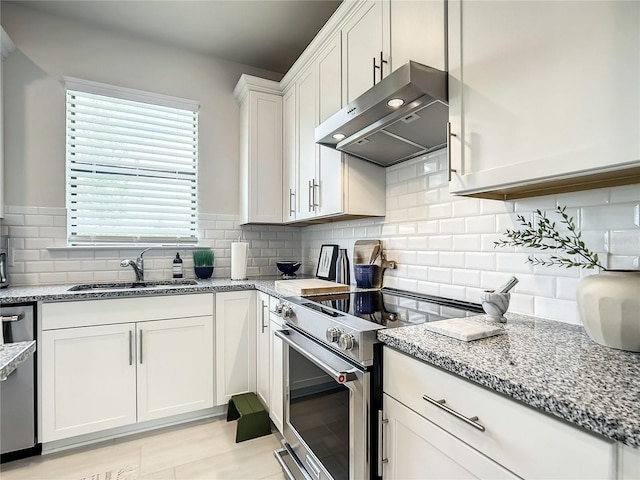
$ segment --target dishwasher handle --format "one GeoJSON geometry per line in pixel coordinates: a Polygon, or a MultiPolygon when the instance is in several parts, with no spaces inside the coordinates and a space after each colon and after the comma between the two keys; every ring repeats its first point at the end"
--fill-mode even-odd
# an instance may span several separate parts
{"type": "Polygon", "coordinates": [[[16,322],[21,320],[25,318],[25,313],[23,312],[19,312],[21,313],[10,315],[4,315],[0,316],[1,321],[4,323],[12,322],[16,322]]]}

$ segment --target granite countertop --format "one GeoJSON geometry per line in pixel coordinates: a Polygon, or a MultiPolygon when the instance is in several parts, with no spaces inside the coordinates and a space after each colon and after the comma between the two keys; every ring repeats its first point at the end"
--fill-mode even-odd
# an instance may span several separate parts
{"type": "Polygon", "coordinates": [[[0,381],[5,381],[14,370],[34,353],[36,349],[36,342],[32,340],[33,341],[27,341],[3,344],[5,345],[0,350],[0,381]]]}
{"type": "MultiPolygon", "coordinates": [[[[506,313],[507,322],[504,326],[505,334],[469,342],[461,341],[427,330],[424,325],[419,325],[378,331],[378,339],[391,347],[574,424],[636,448],[640,447],[640,354],[604,347],[592,341],[581,326],[516,314],[506,313]]],[[[480,315],[469,319],[484,322],[485,317],[480,315]]]]}
{"type": "Polygon", "coordinates": [[[277,297],[284,296],[275,290],[275,281],[282,278],[278,276],[251,278],[247,280],[211,279],[198,279],[196,285],[165,285],[153,287],[104,290],[94,289],[79,291],[68,291],[73,284],[31,286],[11,286],[0,291],[0,304],[7,305],[20,303],[41,301],[45,302],[60,301],[70,301],[90,299],[131,297],[202,293],[228,291],[248,290],[256,289],[277,297]]]}

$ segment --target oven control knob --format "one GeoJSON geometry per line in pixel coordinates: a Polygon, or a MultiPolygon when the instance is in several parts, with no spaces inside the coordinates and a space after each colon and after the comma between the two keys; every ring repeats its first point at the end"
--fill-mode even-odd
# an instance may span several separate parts
{"type": "Polygon", "coordinates": [[[355,345],[356,341],[354,335],[349,333],[340,336],[338,343],[339,348],[345,351],[351,351],[355,345]]]}
{"type": "Polygon", "coordinates": [[[294,316],[294,311],[292,307],[284,305],[282,309],[282,317],[285,318],[290,318],[294,316]]]}
{"type": "Polygon", "coordinates": [[[332,327],[326,330],[326,339],[331,343],[339,342],[338,341],[342,335],[342,331],[337,327],[332,327]]]}
{"type": "Polygon", "coordinates": [[[284,308],[284,304],[280,303],[277,303],[275,307],[275,313],[279,315],[282,314],[283,308],[284,308]]]}

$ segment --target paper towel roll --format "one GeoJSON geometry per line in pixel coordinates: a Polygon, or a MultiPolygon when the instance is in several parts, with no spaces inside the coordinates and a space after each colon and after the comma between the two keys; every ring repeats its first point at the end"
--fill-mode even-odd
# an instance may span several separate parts
{"type": "Polygon", "coordinates": [[[248,243],[242,242],[231,242],[231,280],[245,280],[247,277],[247,261],[248,243]]]}

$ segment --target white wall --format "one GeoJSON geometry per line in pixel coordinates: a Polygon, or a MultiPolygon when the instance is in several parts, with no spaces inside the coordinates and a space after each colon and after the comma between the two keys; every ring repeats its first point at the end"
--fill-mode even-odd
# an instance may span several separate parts
{"type": "Polygon", "coordinates": [[[387,270],[384,276],[384,286],[480,303],[482,289],[494,289],[514,274],[520,280],[511,297],[509,311],[580,324],[575,298],[576,287],[581,277],[595,271],[534,266],[525,262],[530,252],[512,248],[494,248],[494,242],[503,236],[505,229],[519,228],[515,217],[519,214],[530,220],[535,209],[551,212],[557,204],[566,206],[583,233],[583,239],[590,249],[596,251],[609,269],[640,269],[640,184],[505,202],[452,196],[448,192],[446,172],[446,150],[441,150],[430,155],[387,168],[387,213],[384,219],[359,220],[306,227],[302,235],[302,248],[305,273],[314,273],[320,247],[323,243],[336,243],[350,252],[349,257],[353,259],[353,243],[359,239],[382,239],[389,260],[397,260],[398,270],[387,270]]]}
{"type": "Polygon", "coordinates": [[[5,203],[12,206],[65,207],[65,95],[61,77],[69,76],[200,101],[200,190],[200,211],[215,214],[238,214],[239,150],[239,109],[232,92],[241,74],[247,73],[277,80],[281,75],[156,44],[23,8],[20,4],[1,2],[2,25],[18,48],[4,63],[5,153],[5,203]]]}

